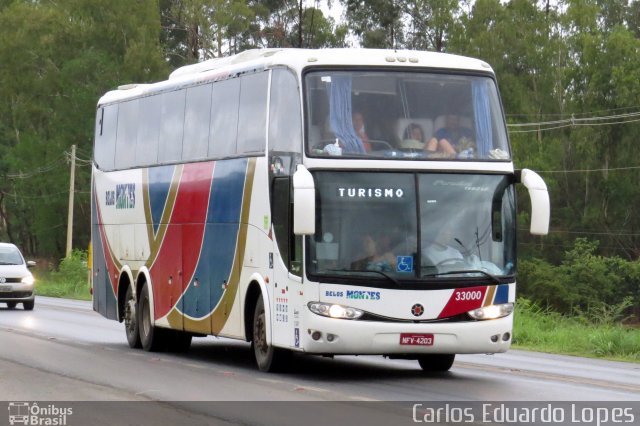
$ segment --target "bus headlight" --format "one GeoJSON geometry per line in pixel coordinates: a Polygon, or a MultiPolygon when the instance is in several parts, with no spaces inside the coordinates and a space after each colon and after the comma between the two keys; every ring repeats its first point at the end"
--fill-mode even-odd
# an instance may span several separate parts
{"type": "Polygon", "coordinates": [[[506,304],[492,305],[476,309],[468,312],[468,315],[477,320],[486,320],[495,319],[499,318],[504,317],[512,313],[514,309],[514,303],[508,303],[506,304]]]}
{"type": "Polygon", "coordinates": [[[321,302],[309,302],[308,306],[310,310],[314,313],[318,315],[334,318],[347,319],[357,319],[361,317],[364,313],[364,311],[355,308],[342,306],[343,305],[325,303],[321,302]]]}

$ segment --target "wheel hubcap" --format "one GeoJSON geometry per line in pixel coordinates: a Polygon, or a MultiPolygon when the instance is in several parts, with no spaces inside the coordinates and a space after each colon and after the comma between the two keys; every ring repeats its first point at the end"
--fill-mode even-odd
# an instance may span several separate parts
{"type": "Polygon", "coordinates": [[[268,346],[266,342],[266,338],[265,325],[264,321],[265,317],[264,313],[262,313],[256,318],[255,327],[255,345],[260,351],[264,353],[268,350],[268,346]]]}
{"type": "Polygon", "coordinates": [[[143,306],[143,330],[146,337],[149,334],[151,326],[150,325],[150,317],[149,306],[148,302],[145,302],[143,306]]]}
{"type": "Polygon", "coordinates": [[[125,309],[125,325],[129,333],[133,333],[135,330],[135,322],[136,310],[135,301],[131,298],[127,303],[125,309]]]}

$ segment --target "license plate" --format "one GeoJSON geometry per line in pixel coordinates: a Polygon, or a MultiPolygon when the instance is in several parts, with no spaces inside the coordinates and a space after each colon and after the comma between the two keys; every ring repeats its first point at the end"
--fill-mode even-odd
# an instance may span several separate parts
{"type": "Polygon", "coordinates": [[[4,285],[0,285],[0,292],[8,292],[12,291],[12,286],[4,285]]]}
{"type": "Polygon", "coordinates": [[[434,334],[422,334],[404,333],[400,333],[400,345],[425,346],[433,346],[434,342],[434,334]]]}

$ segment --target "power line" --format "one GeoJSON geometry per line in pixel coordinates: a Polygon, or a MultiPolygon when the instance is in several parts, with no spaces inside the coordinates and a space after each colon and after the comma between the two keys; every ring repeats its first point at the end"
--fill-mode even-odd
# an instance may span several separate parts
{"type": "MultiPolygon", "coordinates": [[[[569,242],[565,244],[559,243],[545,243],[541,244],[537,243],[519,242],[518,241],[518,245],[525,246],[533,247],[538,246],[542,246],[546,248],[550,247],[567,248],[573,248],[575,247],[573,243],[569,242]]],[[[628,251],[624,247],[616,246],[598,246],[598,249],[616,250],[625,253],[628,251]]]]}
{"type": "MultiPolygon", "coordinates": [[[[29,172],[24,172],[7,174],[6,178],[11,180],[28,179],[38,175],[48,173],[60,167],[64,163],[68,164],[71,160],[71,153],[65,150],[58,159],[38,168],[30,170],[29,172]]],[[[87,159],[76,156],[76,162],[83,166],[88,166],[92,164],[91,159],[87,159]]]]}
{"type": "Polygon", "coordinates": [[[35,176],[40,174],[47,173],[59,167],[66,162],[66,158],[63,156],[57,160],[39,168],[30,171],[25,173],[20,172],[16,174],[7,174],[5,178],[15,180],[20,179],[27,179],[35,176]]]}
{"type": "Polygon", "coordinates": [[[545,131],[553,130],[570,127],[600,126],[632,123],[640,121],[640,119],[617,121],[618,122],[596,123],[581,123],[567,124],[558,126],[542,128],[536,129],[522,130],[518,130],[508,131],[512,134],[517,133],[531,133],[545,131]]]}
{"type": "MultiPolygon", "coordinates": [[[[640,109],[640,105],[636,106],[623,107],[607,109],[585,112],[575,112],[571,114],[574,116],[581,116],[612,112],[633,109],[640,109]]],[[[504,114],[508,117],[557,117],[566,117],[568,113],[540,113],[518,114],[504,114]]]]}
{"type": "Polygon", "coordinates": [[[637,117],[640,116],[640,112],[634,112],[630,113],[620,114],[605,116],[600,116],[581,118],[577,118],[573,115],[569,118],[560,120],[548,121],[541,122],[521,123],[512,123],[506,124],[510,127],[525,127],[538,126],[558,124],[577,124],[586,122],[608,120],[637,117]]]}
{"type": "Polygon", "coordinates": [[[563,170],[536,170],[537,173],[587,173],[598,172],[621,171],[636,170],[640,169],[640,166],[629,166],[627,167],[608,168],[590,169],[585,169],[563,170]]]}
{"type": "MultiPolygon", "coordinates": [[[[66,197],[69,193],[68,189],[67,191],[62,191],[50,194],[32,195],[25,195],[7,192],[0,191],[4,196],[13,198],[14,199],[42,199],[55,197],[65,195],[66,197]]],[[[78,194],[83,195],[91,194],[91,191],[74,190],[74,194],[78,194]]]]}
{"type": "MultiPolygon", "coordinates": [[[[555,234],[566,234],[587,235],[610,236],[636,236],[640,237],[640,233],[636,233],[624,231],[610,232],[599,232],[583,230],[575,230],[571,231],[567,230],[555,229],[554,230],[550,229],[548,233],[555,234]]],[[[530,230],[527,228],[518,228],[518,231],[524,232],[528,232],[530,230]]]]}
{"type": "Polygon", "coordinates": [[[632,118],[635,117],[640,117],[640,113],[634,113],[634,114],[614,116],[604,117],[597,117],[586,119],[573,118],[573,119],[562,120],[534,123],[517,123],[507,124],[508,127],[522,127],[545,126],[551,126],[549,127],[541,127],[533,129],[517,130],[510,130],[509,133],[529,133],[553,130],[570,127],[600,126],[632,123],[640,121],[640,118],[632,118]],[[617,121],[610,121],[598,122],[605,120],[619,120],[617,121]]]}
{"type": "Polygon", "coordinates": [[[10,197],[14,199],[39,199],[50,198],[59,196],[64,195],[68,195],[69,191],[63,191],[59,192],[50,194],[34,195],[19,195],[14,193],[10,193],[4,192],[3,193],[5,196],[10,197]]]}

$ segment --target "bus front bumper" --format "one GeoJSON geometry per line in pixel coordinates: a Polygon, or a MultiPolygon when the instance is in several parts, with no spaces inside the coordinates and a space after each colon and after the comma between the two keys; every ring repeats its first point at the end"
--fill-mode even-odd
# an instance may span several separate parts
{"type": "Polygon", "coordinates": [[[307,311],[305,321],[306,329],[300,330],[302,347],[305,352],[317,354],[348,354],[405,355],[409,356],[433,353],[451,354],[474,353],[498,353],[507,351],[511,344],[513,314],[497,319],[483,321],[416,323],[380,322],[337,319],[320,316],[307,311]]]}

